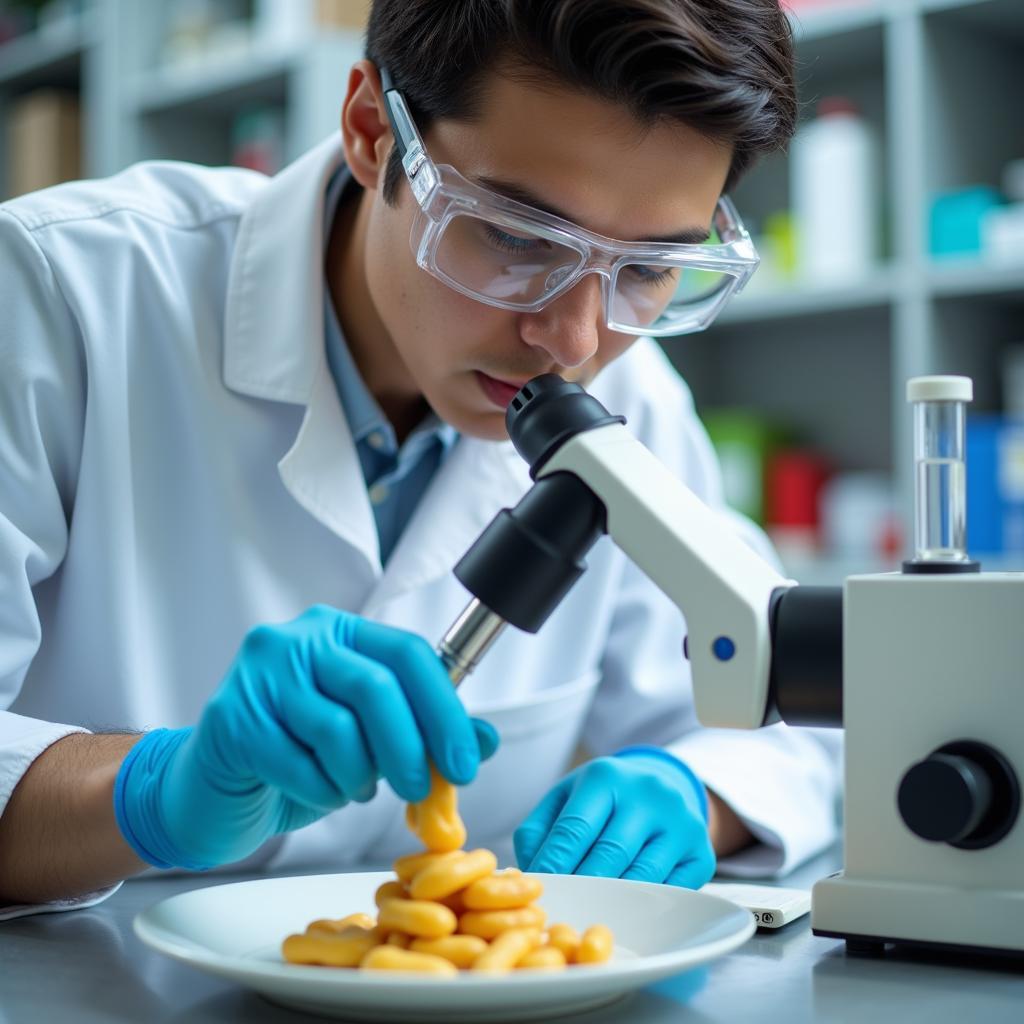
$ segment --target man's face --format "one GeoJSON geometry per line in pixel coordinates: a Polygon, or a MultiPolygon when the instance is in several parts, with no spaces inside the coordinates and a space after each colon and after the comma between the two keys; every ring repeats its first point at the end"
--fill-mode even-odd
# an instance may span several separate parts
{"type": "MultiPolygon", "coordinates": [[[[496,182],[516,191],[512,198],[529,197],[593,232],[628,242],[708,227],[729,168],[731,151],[676,123],[645,128],[623,108],[564,89],[543,88],[495,74],[485,89],[479,118],[472,123],[439,121],[423,137],[433,162],[451,164],[467,179],[499,192],[496,182]]],[[[592,274],[537,313],[500,310],[460,294],[417,267],[408,240],[417,205],[404,178],[394,207],[386,206],[378,189],[373,195],[366,246],[366,273],[371,299],[405,369],[436,413],[464,434],[489,439],[505,439],[504,410],[516,388],[536,374],[552,372],[585,384],[636,339],[606,328],[598,277],[592,274]]]]}

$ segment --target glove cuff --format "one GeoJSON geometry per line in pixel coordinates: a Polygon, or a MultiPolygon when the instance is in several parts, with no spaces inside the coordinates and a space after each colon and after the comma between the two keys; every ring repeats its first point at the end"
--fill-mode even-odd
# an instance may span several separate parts
{"type": "Polygon", "coordinates": [[[697,774],[683,761],[661,747],[649,745],[633,745],[617,751],[614,756],[619,757],[644,756],[658,760],[672,766],[690,782],[697,802],[698,808],[706,825],[709,819],[709,808],[707,791],[697,774]]]}
{"type": "Polygon", "coordinates": [[[205,870],[209,865],[191,863],[176,852],[162,825],[160,811],[160,793],[166,768],[176,751],[190,736],[192,728],[176,730],[158,729],[145,733],[124,758],[116,778],[114,789],[114,809],[116,821],[124,839],[141,859],[158,868],[182,867],[191,870],[205,870]]]}

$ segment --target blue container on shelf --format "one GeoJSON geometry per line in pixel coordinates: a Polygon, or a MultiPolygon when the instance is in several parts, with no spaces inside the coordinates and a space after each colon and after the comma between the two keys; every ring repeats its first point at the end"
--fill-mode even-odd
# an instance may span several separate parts
{"type": "Polygon", "coordinates": [[[932,202],[930,212],[930,253],[936,257],[976,254],[981,252],[981,223],[986,213],[994,207],[1002,205],[1004,199],[996,189],[986,186],[976,186],[936,195],[932,202]]]}
{"type": "Polygon", "coordinates": [[[967,468],[967,549],[973,557],[1024,555],[1024,420],[995,415],[972,415],[968,417],[966,444],[967,468]]]}

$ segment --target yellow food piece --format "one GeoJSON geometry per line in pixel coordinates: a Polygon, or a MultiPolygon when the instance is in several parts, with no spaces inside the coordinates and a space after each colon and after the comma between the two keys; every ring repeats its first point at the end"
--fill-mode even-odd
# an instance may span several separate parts
{"type": "Polygon", "coordinates": [[[491,875],[497,869],[497,859],[494,853],[485,849],[477,849],[450,859],[431,863],[415,874],[409,885],[409,893],[413,899],[436,900],[449,896],[491,875]]]}
{"type": "Polygon", "coordinates": [[[565,968],[567,964],[566,958],[559,948],[550,945],[537,947],[528,953],[516,964],[517,969],[531,969],[560,970],[565,968]]]}
{"type": "Polygon", "coordinates": [[[449,908],[435,902],[407,899],[392,899],[384,902],[380,909],[378,921],[380,927],[389,931],[399,931],[416,937],[439,938],[453,933],[458,923],[456,916],[449,908]]]}
{"type": "Polygon", "coordinates": [[[440,898],[436,901],[449,908],[455,913],[457,917],[466,911],[466,907],[463,899],[463,892],[459,891],[445,897],[440,898]]]}
{"type": "Polygon", "coordinates": [[[408,898],[408,893],[403,884],[399,881],[392,880],[384,883],[376,889],[375,898],[375,903],[379,909],[384,902],[390,899],[403,899],[408,898]]]}
{"type": "Polygon", "coordinates": [[[467,833],[457,809],[457,792],[455,787],[436,771],[432,763],[430,767],[432,783],[430,793],[423,802],[407,805],[406,820],[408,825],[430,851],[438,852],[458,850],[464,845],[467,833]]]}
{"type": "Polygon", "coordinates": [[[411,937],[403,932],[395,931],[389,934],[384,944],[394,947],[404,949],[409,947],[411,942],[411,937]]]}
{"type": "Polygon", "coordinates": [[[488,943],[484,939],[470,935],[452,935],[437,939],[414,939],[409,947],[412,951],[421,952],[443,957],[459,968],[469,968],[488,947],[488,943]]]}
{"type": "Polygon", "coordinates": [[[574,963],[580,943],[580,936],[576,929],[566,923],[559,923],[549,926],[547,944],[560,950],[568,963],[574,963]]]}
{"type": "Polygon", "coordinates": [[[459,918],[459,933],[475,935],[490,940],[511,929],[531,928],[542,929],[546,921],[546,913],[538,906],[528,906],[521,909],[485,911],[468,911],[459,918]]]}
{"type": "Polygon", "coordinates": [[[611,958],[613,946],[613,936],[611,931],[607,926],[599,924],[587,928],[582,937],[579,948],[576,953],[575,962],[579,964],[605,962],[611,958]]]}
{"type": "Polygon", "coordinates": [[[520,873],[502,873],[480,878],[468,886],[463,894],[463,900],[467,910],[491,910],[516,909],[528,906],[542,895],[543,885],[538,879],[525,877],[520,873]]]}
{"type": "Polygon", "coordinates": [[[444,860],[454,859],[461,851],[456,850],[444,852],[433,852],[429,851],[403,856],[394,861],[393,868],[400,882],[405,885],[409,884],[414,876],[430,864],[444,860]]]}
{"type": "Polygon", "coordinates": [[[451,976],[457,976],[458,970],[454,964],[444,958],[424,953],[414,952],[386,945],[376,947],[368,952],[359,965],[361,969],[370,970],[405,971],[451,976]]]}
{"type": "Polygon", "coordinates": [[[285,959],[291,963],[346,967],[354,967],[359,965],[368,952],[379,944],[381,937],[376,931],[353,927],[335,934],[320,932],[302,935],[290,935],[283,942],[282,951],[285,959]]]}
{"type": "Polygon", "coordinates": [[[541,931],[537,928],[513,928],[498,936],[472,965],[473,972],[504,973],[510,971],[529,953],[539,945],[541,940],[541,931]]]}
{"type": "Polygon", "coordinates": [[[340,919],[319,919],[310,923],[305,930],[307,934],[315,932],[337,933],[353,926],[372,930],[376,925],[375,919],[366,913],[359,912],[348,915],[340,919]]]}

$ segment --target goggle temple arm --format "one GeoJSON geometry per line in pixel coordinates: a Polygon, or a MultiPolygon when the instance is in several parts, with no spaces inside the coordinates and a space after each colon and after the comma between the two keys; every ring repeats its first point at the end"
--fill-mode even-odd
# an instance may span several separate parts
{"type": "Polygon", "coordinates": [[[387,114],[402,164],[417,201],[422,205],[437,181],[430,165],[423,142],[412,119],[402,93],[396,89],[388,71],[382,67],[380,71],[387,114]]]}

